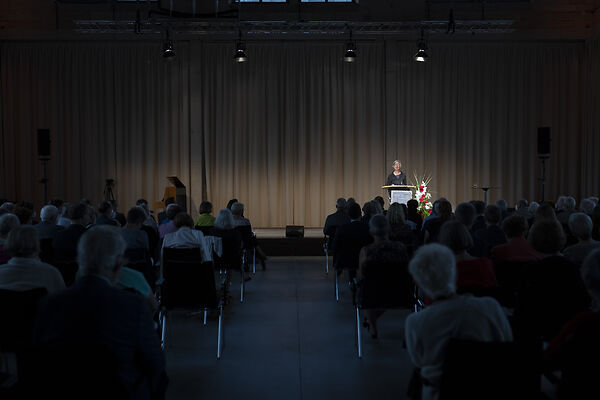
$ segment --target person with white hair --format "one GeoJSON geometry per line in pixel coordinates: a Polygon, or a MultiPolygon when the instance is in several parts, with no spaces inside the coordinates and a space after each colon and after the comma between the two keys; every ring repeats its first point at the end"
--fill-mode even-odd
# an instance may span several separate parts
{"type": "Polygon", "coordinates": [[[561,378],[558,384],[557,394],[559,399],[582,399],[591,398],[591,394],[597,392],[597,378],[600,373],[598,361],[600,357],[600,347],[598,340],[600,333],[600,249],[596,249],[588,255],[584,261],[580,271],[583,282],[592,300],[592,304],[590,310],[580,312],[571,319],[550,342],[544,353],[546,369],[550,371],[561,370],[561,378]]]}
{"type": "Polygon", "coordinates": [[[418,249],[409,264],[409,270],[419,288],[432,299],[432,303],[421,312],[410,314],[405,321],[405,333],[406,347],[412,362],[419,369],[423,385],[422,400],[437,399],[444,361],[446,346],[451,339],[491,342],[512,341],[512,330],[505,314],[496,300],[488,297],[461,296],[456,294],[456,263],[452,251],[445,246],[438,244],[428,244],[418,249]]]}
{"type": "Polygon", "coordinates": [[[234,223],[234,227],[241,226],[251,226],[249,219],[245,218],[243,214],[244,214],[244,204],[243,204],[239,202],[236,202],[231,205],[231,211],[233,218],[234,223]]]}
{"type": "Polygon", "coordinates": [[[66,229],[62,226],[57,225],[57,221],[59,214],[58,208],[53,205],[45,205],[41,210],[40,214],[41,222],[33,226],[38,234],[40,240],[45,239],[53,239],[56,234],[61,231],[66,229]]]}
{"type": "Polygon", "coordinates": [[[556,218],[564,227],[568,227],[569,218],[576,210],[576,201],[574,197],[570,196],[562,196],[562,201],[559,205],[557,201],[557,207],[556,218]]]}
{"type": "MultiPolygon", "coordinates": [[[[92,228],[83,235],[78,244],[78,279],[73,286],[53,296],[41,300],[38,310],[34,333],[34,342],[42,351],[41,364],[49,363],[54,367],[44,372],[61,382],[57,389],[72,394],[80,390],[89,390],[90,380],[96,390],[106,390],[110,382],[98,381],[98,377],[82,374],[77,371],[98,371],[98,364],[110,358],[109,371],[103,371],[104,375],[118,377],[119,387],[133,398],[148,399],[164,395],[165,361],[154,326],[150,309],[141,296],[113,287],[117,281],[123,264],[126,244],[116,228],[105,226],[98,226],[92,228]],[[77,358],[77,365],[61,359],[44,360],[43,355],[57,349],[62,353],[77,356],[78,349],[102,347],[102,354],[86,352],[77,358]],[[70,372],[86,378],[86,383],[73,379],[70,372]]],[[[114,398],[120,397],[123,393],[105,393],[114,398]]]]}
{"type": "Polygon", "coordinates": [[[500,199],[496,201],[494,205],[498,207],[500,209],[501,213],[501,220],[502,220],[513,213],[510,213],[508,209],[508,205],[507,201],[503,199],[500,199]]]}
{"type": "Polygon", "coordinates": [[[517,202],[515,206],[515,214],[518,215],[522,216],[527,220],[533,216],[533,215],[529,210],[529,203],[527,199],[523,198],[522,198],[517,201],[517,202]]]}
{"type": "Polygon", "coordinates": [[[9,213],[0,216],[0,264],[3,264],[9,261],[11,257],[9,254],[4,251],[4,244],[11,230],[19,226],[20,226],[20,222],[16,215],[9,213]]]}
{"type": "Polygon", "coordinates": [[[592,239],[592,234],[593,224],[591,219],[586,213],[572,213],[568,222],[570,232],[577,238],[578,243],[570,246],[563,250],[563,255],[568,259],[578,265],[581,265],[588,254],[600,247],[600,242],[592,239]]]}
{"type": "Polygon", "coordinates": [[[166,211],[166,218],[159,226],[158,230],[160,238],[164,238],[166,234],[171,233],[176,231],[177,229],[174,224],[174,219],[176,215],[184,210],[176,203],[172,203],[167,206],[166,211]]]}
{"type": "Polygon", "coordinates": [[[588,215],[591,215],[595,206],[597,205],[593,198],[584,198],[580,203],[580,210],[588,215]]]}
{"type": "Polygon", "coordinates": [[[45,288],[49,294],[58,292],[66,287],[61,273],[53,266],[40,261],[39,256],[40,249],[38,237],[36,230],[32,226],[26,225],[18,226],[11,230],[4,245],[4,249],[12,258],[5,264],[0,266],[0,288],[15,291],[23,291],[38,288],[45,288]]]}

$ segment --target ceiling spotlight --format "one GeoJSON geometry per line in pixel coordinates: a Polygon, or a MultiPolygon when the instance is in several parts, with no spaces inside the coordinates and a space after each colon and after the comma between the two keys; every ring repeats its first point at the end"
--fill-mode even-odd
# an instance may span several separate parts
{"type": "Polygon", "coordinates": [[[355,62],[356,58],[356,44],[352,39],[352,31],[350,28],[349,40],[346,44],[346,48],[345,53],[343,59],[346,62],[350,63],[355,62]]]}
{"type": "Polygon", "coordinates": [[[245,52],[245,43],[242,41],[241,36],[241,29],[239,32],[239,36],[238,40],[236,44],[236,51],[234,55],[234,60],[239,63],[242,63],[247,61],[247,56],[245,52]]]}
{"type": "Polygon", "coordinates": [[[170,60],[174,58],[176,54],[175,53],[173,42],[170,39],[169,32],[167,29],[166,35],[166,39],[163,45],[163,58],[170,60]]]}
{"type": "Polygon", "coordinates": [[[428,47],[426,42],[424,38],[424,33],[422,29],[421,32],[421,38],[418,43],[418,50],[415,55],[414,57],[415,61],[420,62],[426,62],[429,57],[428,52],[427,54],[428,47]]]}

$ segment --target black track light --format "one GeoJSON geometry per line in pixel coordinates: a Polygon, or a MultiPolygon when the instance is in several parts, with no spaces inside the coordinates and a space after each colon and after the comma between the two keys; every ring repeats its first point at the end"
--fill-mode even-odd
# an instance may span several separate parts
{"type": "Polygon", "coordinates": [[[421,30],[421,37],[418,43],[418,50],[416,53],[414,57],[415,61],[420,62],[425,62],[428,60],[429,56],[427,52],[428,48],[427,43],[425,40],[424,36],[424,32],[425,31],[421,30]]]}
{"type": "Polygon", "coordinates": [[[171,42],[169,32],[167,29],[166,34],[166,39],[163,45],[163,58],[170,60],[174,58],[176,54],[175,53],[174,45],[172,41],[171,42]]]}
{"type": "Polygon", "coordinates": [[[356,61],[356,44],[352,39],[352,31],[350,28],[349,33],[349,40],[346,44],[346,48],[345,53],[343,59],[345,62],[352,63],[356,61]]]}
{"type": "Polygon", "coordinates": [[[236,44],[236,50],[234,56],[234,60],[239,63],[241,63],[246,62],[248,58],[245,52],[245,43],[242,41],[241,36],[241,30],[239,30],[239,35],[238,40],[236,44]]]}

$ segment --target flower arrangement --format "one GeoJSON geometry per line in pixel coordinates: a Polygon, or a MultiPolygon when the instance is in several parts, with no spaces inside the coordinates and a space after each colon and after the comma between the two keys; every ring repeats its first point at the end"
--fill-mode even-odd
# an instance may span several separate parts
{"type": "Polygon", "coordinates": [[[420,214],[422,219],[423,219],[431,214],[433,206],[430,200],[431,198],[431,194],[427,188],[431,180],[431,175],[425,176],[419,178],[415,173],[414,178],[415,194],[415,198],[418,202],[417,212],[420,214]]]}

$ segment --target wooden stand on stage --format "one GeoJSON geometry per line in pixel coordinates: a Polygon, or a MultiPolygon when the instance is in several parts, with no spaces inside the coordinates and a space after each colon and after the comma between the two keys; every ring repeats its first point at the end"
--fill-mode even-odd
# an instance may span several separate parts
{"type": "Polygon", "coordinates": [[[402,204],[406,204],[411,198],[412,200],[413,194],[412,189],[415,189],[415,186],[409,185],[385,185],[381,188],[389,190],[389,200],[391,205],[396,202],[402,204]]]}
{"type": "Polygon", "coordinates": [[[163,198],[162,200],[154,203],[155,213],[157,209],[166,209],[165,202],[168,198],[173,197],[178,205],[182,208],[184,212],[187,212],[187,201],[186,188],[184,184],[175,176],[171,176],[166,179],[174,186],[165,187],[163,198]]]}

